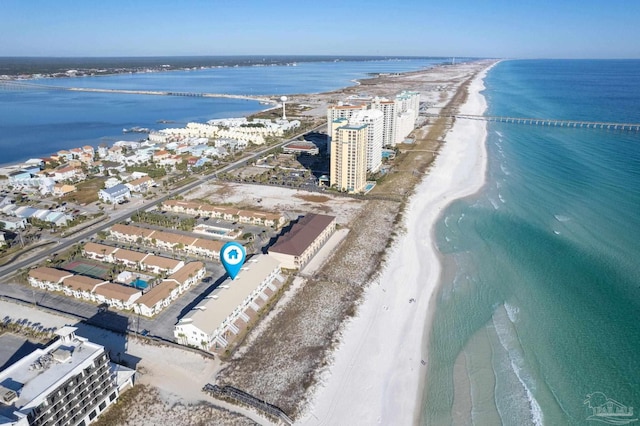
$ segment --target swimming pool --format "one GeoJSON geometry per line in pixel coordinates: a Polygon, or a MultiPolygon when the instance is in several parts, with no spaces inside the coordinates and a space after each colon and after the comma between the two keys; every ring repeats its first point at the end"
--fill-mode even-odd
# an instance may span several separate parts
{"type": "Polygon", "coordinates": [[[365,194],[372,190],[376,185],[376,182],[374,181],[367,181],[365,186],[364,191],[365,194]]]}
{"type": "Polygon", "coordinates": [[[149,286],[148,285],[147,281],[137,278],[135,280],[131,282],[131,286],[132,286],[138,289],[145,289],[149,286]]]}

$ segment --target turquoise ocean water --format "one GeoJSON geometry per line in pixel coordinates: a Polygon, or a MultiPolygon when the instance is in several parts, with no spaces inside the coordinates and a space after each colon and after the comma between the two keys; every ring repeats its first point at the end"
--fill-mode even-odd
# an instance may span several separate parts
{"type": "MultiPolygon", "coordinates": [[[[526,425],[531,424],[560,425],[600,424],[587,418],[593,413],[586,396],[598,391],[625,406],[640,407],[640,132],[545,127],[509,124],[489,123],[487,145],[489,159],[486,184],[479,193],[451,204],[436,227],[437,243],[451,277],[440,288],[429,348],[428,382],[424,397],[424,424],[526,425]]],[[[640,61],[534,60],[501,62],[490,71],[485,81],[489,115],[640,123],[640,61]]]]}

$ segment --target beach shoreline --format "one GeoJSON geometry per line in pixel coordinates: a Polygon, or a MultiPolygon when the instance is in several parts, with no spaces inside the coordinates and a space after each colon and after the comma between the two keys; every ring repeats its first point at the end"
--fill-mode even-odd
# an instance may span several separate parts
{"type": "MultiPolygon", "coordinates": [[[[311,399],[311,405],[316,404],[315,390],[323,388],[336,374],[331,366],[331,375],[325,365],[335,365],[334,361],[344,357],[341,349],[333,353],[334,343],[341,341],[340,346],[358,344],[358,340],[345,336],[352,324],[366,317],[373,321],[365,323],[366,330],[377,339],[373,351],[381,357],[369,359],[361,356],[362,351],[358,352],[349,360],[352,365],[366,361],[364,376],[355,378],[352,382],[359,381],[363,383],[376,382],[370,387],[374,391],[373,396],[369,398],[370,393],[359,390],[345,398],[333,397],[329,404],[347,403],[346,408],[338,407],[332,421],[331,416],[320,414],[323,424],[343,424],[349,419],[356,419],[355,423],[360,424],[366,419],[366,423],[375,422],[377,418],[370,419],[368,412],[363,416],[360,409],[367,411],[368,404],[381,410],[380,420],[384,419],[384,424],[395,424],[400,412],[407,419],[403,423],[410,423],[416,409],[416,403],[413,399],[413,395],[421,395],[421,379],[424,375],[422,371],[425,366],[420,362],[426,359],[422,354],[424,348],[423,334],[427,320],[427,314],[432,311],[433,297],[437,288],[436,284],[440,275],[436,258],[425,262],[418,254],[424,250],[423,245],[432,245],[431,226],[423,229],[426,233],[420,235],[419,240],[411,240],[400,230],[398,237],[386,235],[384,241],[394,241],[386,250],[384,244],[379,245],[381,249],[388,251],[384,256],[386,266],[371,268],[371,273],[376,277],[371,284],[369,278],[359,280],[358,284],[364,288],[364,295],[361,300],[357,299],[354,303],[359,304],[356,320],[348,320],[338,328],[336,334],[331,336],[331,344],[325,347],[328,364],[321,363],[313,367],[314,375],[320,370],[320,379],[298,400],[299,405],[291,409],[296,418],[300,419],[295,410],[302,407],[301,417],[306,417],[312,411],[306,403],[308,395],[311,399]],[[397,333],[388,342],[384,340],[386,336],[384,327],[379,329],[380,324],[374,321],[380,315],[385,315],[384,320],[399,323],[398,327],[410,331],[397,333]],[[352,410],[349,403],[351,396],[360,394],[365,404],[361,404],[356,410],[352,410]],[[409,248],[410,255],[405,259],[403,251],[398,253],[398,245],[416,243],[414,248],[409,248]],[[402,266],[423,264],[427,269],[416,272],[402,266]],[[429,283],[425,287],[416,284],[422,276],[429,276],[429,283]],[[378,365],[390,366],[383,371],[384,381],[379,381],[378,365]],[[401,282],[414,282],[413,286],[396,286],[401,282]],[[401,276],[402,280],[394,281],[395,275],[401,276]],[[411,314],[400,317],[404,311],[411,314]],[[386,347],[393,350],[382,353],[386,347]],[[400,373],[397,378],[393,377],[396,371],[400,373]],[[411,356],[403,356],[407,352],[411,356]],[[383,388],[381,393],[378,387],[383,388]]],[[[435,70],[436,76],[427,81],[420,81],[421,71],[408,72],[403,78],[376,77],[376,85],[368,86],[369,91],[381,96],[396,93],[399,88],[415,87],[422,92],[422,100],[431,104],[431,110],[436,112],[451,105],[458,105],[465,102],[451,101],[460,94],[467,91],[459,86],[482,67],[471,67],[461,69],[456,68],[435,70]],[[439,87],[447,81],[450,85],[439,87]]],[[[431,212],[424,213],[416,203],[421,204],[417,197],[423,190],[424,181],[438,169],[437,165],[425,171],[413,171],[415,182],[422,181],[411,198],[405,198],[409,203],[404,215],[401,201],[392,201],[398,205],[392,209],[394,217],[403,218],[399,228],[411,221],[416,222],[427,216],[434,224],[442,209],[435,211],[436,217],[431,218],[431,212]]],[[[325,105],[334,96],[342,96],[361,86],[351,86],[318,96],[307,95],[321,105],[325,105]]],[[[283,394],[263,394],[248,386],[246,389],[280,405],[283,394]]],[[[433,121],[417,132],[427,134],[427,129],[439,128],[439,122],[433,121]]],[[[443,172],[444,177],[451,177],[456,174],[446,166],[443,172]]],[[[433,148],[442,152],[450,144],[448,138],[446,144],[433,148]]],[[[291,381],[300,381],[294,367],[291,381]]],[[[411,151],[413,145],[406,145],[401,149],[411,151]]],[[[402,160],[407,164],[421,157],[402,160]]],[[[470,120],[458,120],[457,127],[460,123],[476,121],[470,120]]],[[[255,369],[255,365],[249,363],[246,368],[255,369]]],[[[241,381],[237,384],[243,389],[246,384],[241,381]]],[[[337,383],[342,385],[351,375],[337,383]]],[[[210,381],[218,379],[217,372],[215,377],[211,377],[210,381]]],[[[421,151],[422,146],[418,146],[417,152],[421,151]]],[[[321,333],[327,335],[327,328],[321,333]]],[[[328,391],[322,390],[322,394],[326,395],[328,391]]],[[[310,329],[304,329],[308,335],[310,329]]],[[[365,344],[364,353],[368,350],[365,344]]],[[[328,412],[332,411],[331,405],[328,412]]]]}
{"type": "MultiPolygon", "coordinates": [[[[476,133],[467,135],[468,139],[476,143],[477,154],[475,166],[468,176],[466,188],[460,188],[459,192],[449,194],[449,198],[439,214],[431,225],[431,232],[432,248],[437,260],[440,269],[436,285],[432,293],[422,339],[422,356],[427,360],[430,349],[430,339],[437,302],[437,295],[446,279],[452,278],[450,268],[445,267],[445,261],[436,246],[436,223],[440,220],[445,209],[454,201],[474,194],[481,190],[486,181],[486,172],[488,159],[486,145],[488,135],[486,122],[469,123],[474,124],[476,133]]],[[[486,99],[482,93],[486,88],[484,81],[488,73],[497,63],[494,63],[479,74],[472,83],[469,89],[469,99],[460,109],[461,114],[483,115],[487,107],[486,99]]],[[[424,413],[425,393],[428,380],[427,373],[420,377],[419,389],[413,421],[417,424],[424,424],[424,413]]],[[[461,126],[455,126],[444,141],[450,142],[453,138],[461,140],[465,135],[461,126]]]]}
{"type": "MultiPolygon", "coordinates": [[[[367,289],[357,316],[346,325],[342,333],[342,343],[333,355],[333,363],[321,378],[318,388],[301,420],[301,424],[413,424],[420,419],[426,375],[428,333],[435,306],[435,296],[440,284],[442,269],[435,244],[434,226],[444,210],[452,201],[475,193],[483,186],[486,168],[486,122],[472,120],[458,120],[447,134],[434,165],[417,188],[408,205],[404,220],[406,231],[392,246],[380,275],[367,289]]],[[[488,67],[479,73],[471,82],[467,99],[460,108],[461,113],[481,115],[487,107],[481,92],[488,67]]]]}

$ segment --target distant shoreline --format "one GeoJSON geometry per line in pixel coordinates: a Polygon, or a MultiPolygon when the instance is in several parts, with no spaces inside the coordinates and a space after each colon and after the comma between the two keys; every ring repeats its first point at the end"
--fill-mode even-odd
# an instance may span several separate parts
{"type": "Polygon", "coordinates": [[[71,78],[89,76],[99,76],[138,73],[144,73],[178,71],[191,71],[207,69],[256,66],[295,66],[299,63],[317,62],[321,63],[332,62],[342,62],[395,61],[423,59],[427,60],[448,59],[439,57],[417,56],[347,56],[275,55],[249,55],[245,56],[178,56],[156,57],[25,57],[0,57],[0,79],[19,80],[42,78],[71,78]],[[70,74],[69,71],[78,71],[70,74]]]}
{"type": "MultiPolygon", "coordinates": [[[[362,82],[371,81],[385,77],[385,73],[377,72],[379,73],[368,73],[360,79],[353,79],[349,81],[354,84],[328,91],[297,93],[287,94],[290,98],[310,96],[327,96],[340,93],[348,89],[362,86],[362,82]]],[[[436,57],[396,57],[392,58],[388,57],[330,57],[340,60],[364,61],[397,60],[432,59],[441,59],[436,57]]],[[[5,169],[22,165],[31,158],[45,158],[54,153],[55,151],[44,153],[40,155],[26,157],[22,160],[10,161],[6,163],[0,163],[0,169],[5,169]]],[[[79,145],[92,145],[95,149],[101,140],[97,139],[95,140],[87,140],[80,142],[76,146],[70,145],[60,148],[68,150],[79,145]]],[[[218,66],[206,68],[184,70],[182,69],[167,69],[157,72],[188,71],[199,71],[204,69],[223,68],[230,68],[234,65],[218,66]]],[[[309,58],[314,58],[318,60],[309,60],[306,62],[317,62],[322,63],[331,62],[328,57],[318,56],[306,57],[309,58]]],[[[24,78],[17,79],[18,81],[23,80],[46,79],[67,78],[78,78],[81,76],[71,77],[46,77],[40,76],[28,79],[24,78]]],[[[420,73],[425,71],[425,69],[393,73],[399,75],[409,75],[413,73],[420,73]]],[[[253,114],[266,111],[275,108],[274,106],[269,106],[249,114],[242,115],[247,117],[253,114]]],[[[124,72],[117,74],[109,74],[90,76],[95,77],[124,74],[124,72]]],[[[160,57],[155,60],[163,59],[180,58],[182,57],[160,57]]],[[[0,57],[0,71],[2,68],[2,62],[5,58],[0,57]]],[[[298,57],[286,57],[287,59],[294,58],[305,58],[300,56],[298,57]]],[[[281,64],[272,66],[286,66],[286,64],[281,64]]],[[[434,64],[433,67],[441,66],[441,64],[434,64]]],[[[2,84],[2,75],[0,75],[0,84],[2,84]]],[[[241,65],[244,66],[260,66],[258,65],[241,65]]],[[[34,59],[48,59],[46,58],[31,58],[34,59]]],[[[284,57],[271,57],[274,58],[286,58],[284,57]]],[[[140,74],[144,74],[148,72],[140,72],[140,74]]],[[[24,58],[13,58],[16,59],[26,59],[24,58]]]]}

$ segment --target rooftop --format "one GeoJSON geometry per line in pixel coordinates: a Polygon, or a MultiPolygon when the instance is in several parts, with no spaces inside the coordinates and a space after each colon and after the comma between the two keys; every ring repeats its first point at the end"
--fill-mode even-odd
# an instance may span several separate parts
{"type": "Polygon", "coordinates": [[[96,287],[108,281],[96,279],[89,277],[81,275],[74,275],[65,279],[63,282],[64,285],[70,287],[75,290],[85,291],[90,292],[96,291],[96,287]]]}
{"type": "Polygon", "coordinates": [[[178,285],[175,281],[163,280],[161,283],[155,286],[140,297],[136,302],[137,304],[144,305],[148,307],[152,307],[153,306],[160,301],[166,298],[170,295],[172,290],[176,288],[178,285]]]}
{"type": "Polygon", "coordinates": [[[56,283],[63,279],[63,278],[72,276],[73,273],[52,268],[48,267],[39,267],[29,271],[29,276],[41,281],[44,281],[56,283]]]}
{"type": "Polygon", "coordinates": [[[167,278],[170,280],[174,280],[180,283],[183,283],[192,276],[195,276],[197,272],[205,267],[204,263],[197,261],[188,263],[173,274],[167,278]]]}
{"type": "Polygon", "coordinates": [[[114,258],[121,260],[126,260],[132,262],[141,262],[148,254],[144,253],[131,250],[123,249],[118,249],[114,254],[114,258]]]}
{"type": "Polygon", "coordinates": [[[45,348],[37,349],[0,372],[0,387],[16,392],[18,398],[8,405],[0,404],[0,418],[5,417],[11,419],[15,418],[14,411],[24,410],[26,412],[31,408],[39,406],[46,398],[49,390],[57,388],[76,374],[75,370],[87,366],[105,350],[102,346],[92,343],[84,338],[75,336],[75,327],[65,327],[57,333],[62,337],[45,348]]]}
{"type": "Polygon", "coordinates": [[[144,260],[144,264],[151,266],[155,266],[159,268],[166,269],[174,269],[179,265],[181,261],[165,257],[153,255],[148,255],[144,260]]]}
{"type": "Polygon", "coordinates": [[[213,333],[228,316],[232,314],[237,307],[280,265],[279,261],[268,255],[258,255],[246,262],[235,280],[228,279],[214,290],[205,300],[179,320],[177,325],[191,323],[195,326],[209,335],[213,333]]]}
{"type": "Polygon", "coordinates": [[[290,231],[278,238],[275,244],[269,248],[269,252],[274,252],[298,256],[302,255],[304,252],[313,242],[335,219],[335,217],[326,215],[314,214],[307,214],[295,224],[292,227],[290,231]]]}
{"type": "Polygon", "coordinates": [[[106,283],[96,288],[95,292],[109,299],[119,300],[124,302],[128,301],[134,295],[142,292],[136,288],[112,283],[106,283]]]}
{"type": "Polygon", "coordinates": [[[139,237],[147,238],[151,236],[156,230],[152,230],[135,226],[123,224],[115,224],[111,229],[112,232],[128,235],[141,236],[139,237]]]}

